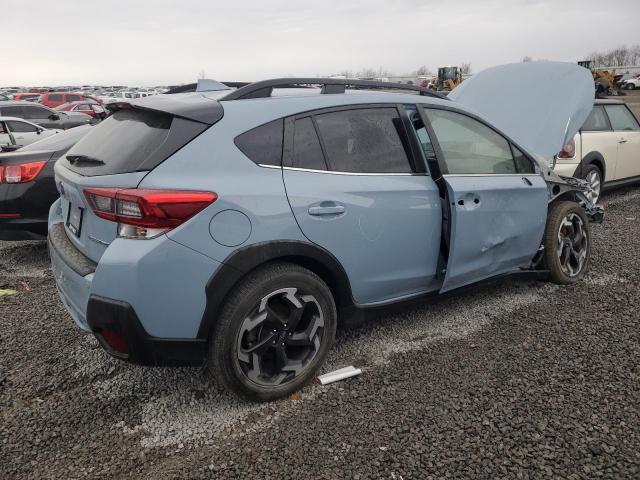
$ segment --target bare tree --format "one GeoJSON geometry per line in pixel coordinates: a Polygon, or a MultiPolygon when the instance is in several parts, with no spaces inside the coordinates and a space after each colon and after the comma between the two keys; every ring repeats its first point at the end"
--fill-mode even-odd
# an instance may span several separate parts
{"type": "Polygon", "coordinates": [[[341,72],[340,71],[339,75],[349,79],[350,78],[354,78],[353,73],[353,72],[349,70],[345,70],[341,72]]]}
{"type": "Polygon", "coordinates": [[[634,45],[630,47],[626,45],[622,45],[607,51],[596,51],[587,55],[587,59],[592,60],[596,67],[614,67],[618,66],[634,65],[640,62],[640,45],[634,45]]]}
{"type": "Polygon", "coordinates": [[[426,66],[424,65],[420,67],[415,71],[415,73],[416,75],[421,76],[431,75],[432,73],[430,69],[426,66]]]}
{"type": "Polygon", "coordinates": [[[376,71],[373,69],[369,68],[365,68],[356,74],[359,78],[368,79],[372,79],[376,77],[376,71]]]}
{"type": "Polygon", "coordinates": [[[203,70],[201,70],[198,74],[198,78],[201,79],[205,79],[206,77],[206,72],[203,70]]]}
{"type": "Polygon", "coordinates": [[[523,63],[533,62],[533,58],[529,56],[524,56],[521,61],[523,63]]]}
{"type": "Polygon", "coordinates": [[[471,63],[469,62],[463,62],[460,66],[460,70],[463,75],[470,74],[472,73],[471,63]]]}

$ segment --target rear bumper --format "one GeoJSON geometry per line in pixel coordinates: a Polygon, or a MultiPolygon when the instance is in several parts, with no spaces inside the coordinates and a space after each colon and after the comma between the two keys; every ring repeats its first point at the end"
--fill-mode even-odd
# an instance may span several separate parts
{"type": "Polygon", "coordinates": [[[88,301],[87,317],[90,328],[100,343],[108,353],[118,358],[132,363],[149,366],[200,366],[205,362],[207,342],[203,339],[167,339],[150,336],[145,330],[132,306],[125,302],[92,295],[88,301]],[[106,332],[117,332],[126,344],[126,353],[114,350],[102,334],[106,332]]]}
{"type": "Polygon", "coordinates": [[[579,162],[573,163],[563,163],[557,162],[553,169],[555,173],[561,176],[566,177],[574,177],[578,174],[577,170],[579,166],[579,162]]]}
{"type": "Polygon", "coordinates": [[[48,248],[53,272],[58,292],[63,303],[77,325],[82,331],[91,332],[86,316],[87,308],[95,266],[89,259],[83,256],[67,238],[62,222],[52,225],[48,239],[48,248]]]}
{"type": "Polygon", "coordinates": [[[166,238],[147,241],[114,242],[98,265],[82,253],[69,239],[62,222],[52,222],[49,230],[48,245],[57,288],[64,305],[80,329],[94,334],[106,351],[117,358],[136,364],[152,366],[201,366],[206,359],[207,338],[188,335],[199,326],[204,308],[197,305],[198,292],[202,292],[204,304],[204,282],[189,284],[197,278],[198,268],[202,268],[201,275],[210,274],[213,264],[209,265],[204,257],[166,238]],[[164,326],[169,335],[155,333],[164,326]],[[184,328],[190,318],[194,324],[189,329],[184,328]],[[126,292],[134,292],[132,301],[126,296],[126,292]],[[166,322],[158,324],[164,314],[166,322]],[[196,310],[188,314],[195,305],[196,310]]]}

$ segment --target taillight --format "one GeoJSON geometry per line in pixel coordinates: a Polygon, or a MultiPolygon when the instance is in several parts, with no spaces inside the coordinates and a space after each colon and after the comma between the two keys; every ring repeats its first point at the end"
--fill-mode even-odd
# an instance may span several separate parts
{"type": "Polygon", "coordinates": [[[572,138],[568,143],[564,145],[563,149],[558,153],[557,157],[565,159],[570,158],[575,158],[576,148],[575,142],[572,138]]]}
{"type": "Polygon", "coordinates": [[[21,183],[26,183],[35,179],[46,165],[47,161],[40,161],[38,162],[33,162],[21,164],[11,164],[3,166],[0,166],[0,183],[14,184],[21,183]]]}
{"type": "Polygon", "coordinates": [[[127,238],[153,238],[178,226],[192,217],[218,199],[217,194],[212,192],[138,189],[87,188],[84,192],[89,204],[96,216],[111,221],[118,222],[118,235],[127,238]]]}

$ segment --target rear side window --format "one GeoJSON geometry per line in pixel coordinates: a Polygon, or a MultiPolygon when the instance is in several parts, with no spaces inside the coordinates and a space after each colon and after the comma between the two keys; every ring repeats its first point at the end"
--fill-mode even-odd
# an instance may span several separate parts
{"type": "Polygon", "coordinates": [[[585,122],[582,128],[583,131],[607,131],[611,129],[609,122],[602,106],[596,105],[591,112],[589,116],[585,122]]]}
{"type": "Polygon", "coordinates": [[[250,159],[255,163],[261,165],[269,165],[280,166],[282,158],[283,132],[283,126],[284,122],[281,118],[250,130],[236,137],[234,142],[239,149],[250,159]]]}
{"type": "Polygon", "coordinates": [[[9,106],[7,107],[2,107],[2,108],[1,112],[3,116],[16,117],[20,118],[24,118],[24,112],[22,107],[20,106],[9,106]]]}
{"type": "Polygon", "coordinates": [[[620,131],[639,131],[640,129],[637,121],[631,112],[627,109],[625,105],[606,105],[605,108],[612,126],[613,130],[620,131]]]}
{"type": "Polygon", "coordinates": [[[119,110],[95,127],[74,146],[62,160],[65,166],[75,172],[85,176],[106,175],[151,170],[206,129],[208,125],[172,116],[165,113],[133,109],[119,110]]]}
{"type": "Polygon", "coordinates": [[[331,170],[343,172],[370,173],[411,173],[412,169],[402,139],[402,123],[396,108],[362,108],[364,109],[345,110],[317,115],[315,119],[327,157],[327,162],[331,170]]]}
{"type": "Polygon", "coordinates": [[[82,100],[82,96],[74,94],[67,94],[66,97],[66,101],[69,102],[78,101],[82,100]]]}
{"type": "Polygon", "coordinates": [[[47,101],[56,102],[63,101],[63,96],[59,94],[51,94],[47,96],[47,101]]]}
{"type": "Polygon", "coordinates": [[[482,123],[468,116],[446,110],[428,109],[428,116],[442,151],[449,174],[516,174],[516,167],[509,143],[506,139],[482,123]]]}
{"type": "Polygon", "coordinates": [[[29,106],[24,108],[24,117],[22,118],[29,119],[45,119],[49,117],[52,113],[52,112],[44,108],[35,106],[29,106]]]}
{"type": "Polygon", "coordinates": [[[318,170],[326,170],[326,166],[324,157],[318,137],[311,117],[307,117],[296,120],[294,128],[293,153],[293,167],[300,168],[318,170]]]}

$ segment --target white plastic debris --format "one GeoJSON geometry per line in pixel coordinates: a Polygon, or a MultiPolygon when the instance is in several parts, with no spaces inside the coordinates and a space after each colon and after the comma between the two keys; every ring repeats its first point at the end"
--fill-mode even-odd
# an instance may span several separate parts
{"type": "Polygon", "coordinates": [[[348,378],[358,375],[362,373],[361,369],[357,369],[353,366],[349,366],[344,368],[325,374],[318,376],[318,380],[320,381],[321,385],[325,385],[348,378]]]}

